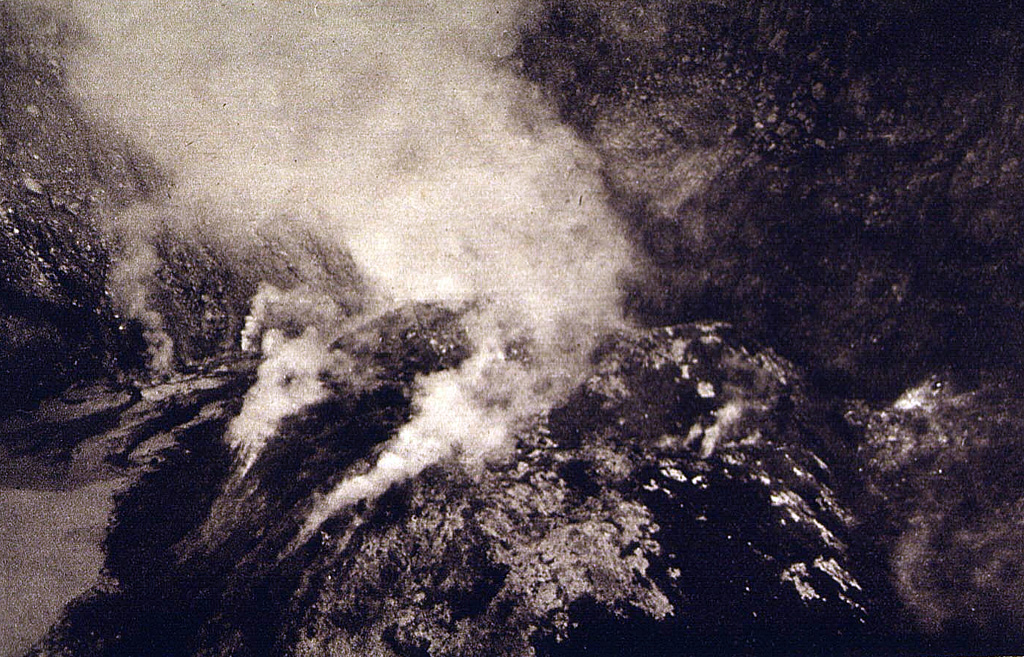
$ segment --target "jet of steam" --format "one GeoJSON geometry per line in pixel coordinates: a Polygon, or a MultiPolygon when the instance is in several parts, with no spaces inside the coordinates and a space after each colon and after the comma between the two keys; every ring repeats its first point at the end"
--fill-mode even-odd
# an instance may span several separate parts
{"type": "Polygon", "coordinates": [[[109,271],[107,285],[116,307],[128,317],[136,320],[141,324],[147,347],[147,365],[151,375],[167,375],[174,371],[174,342],[166,331],[162,315],[152,307],[150,296],[151,285],[161,262],[153,247],[137,241],[128,251],[124,257],[115,261],[109,271]]]}
{"type": "Polygon", "coordinates": [[[247,393],[240,414],[232,420],[227,431],[228,440],[235,449],[240,465],[236,475],[243,477],[260,454],[267,441],[276,434],[280,421],[325,398],[326,392],[321,379],[323,373],[329,368],[330,359],[329,345],[322,340],[317,329],[311,326],[300,337],[289,339],[276,329],[270,329],[264,334],[262,348],[265,358],[257,370],[257,381],[247,393]]]}
{"type": "Polygon", "coordinates": [[[297,333],[309,327],[316,327],[324,335],[339,331],[339,319],[344,317],[344,311],[333,299],[306,288],[284,290],[263,281],[252,299],[250,312],[246,317],[240,337],[240,345],[243,352],[258,352],[265,330],[276,329],[280,331],[297,333]]]}
{"type": "MultiPolygon", "coordinates": [[[[308,517],[302,534],[310,534],[335,511],[365,499],[377,497],[393,484],[415,476],[431,465],[455,456],[457,451],[467,451],[466,460],[471,466],[481,457],[493,456],[505,446],[506,425],[495,411],[475,402],[467,385],[472,379],[473,373],[463,370],[445,372],[427,377],[421,383],[417,398],[415,417],[403,427],[380,455],[374,467],[366,473],[343,480],[322,500],[308,517]]],[[[479,370],[500,357],[493,354],[481,354],[473,357],[467,364],[468,369],[479,370]]]]}
{"type": "Polygon", "coordinates": [[[459,369],[440,372],[420,378],[414,402],[414,416],[385,447],[369,472],[342,480],[311,512],[300,535],[308,536],[336,511],[359,501],[378,497],[392,485],[415,476],[431,465],[456,457],[470,470],[477,470],[488,460],[502,457],[511,447],[509,437],[517,422],[548,407],[564,391],[559,383],[565,372],[565,361],[556,367],[553,360],[532,358],[532,362],[508,357],[500,329],[490,326],[483,329],[483,323],[494,321],[493,311],[485,309],[472,324],[479,340],[473,355],[459,369]]]}
{"type": "MultiPolygon", "coordinates": [[[[70,69],[71,85],[90,114],[127,132],[162,164],[171,180],[164,229],[184,240],[198,240],[219,254],[225,267],[246,268],[248,279],[313,285],[317,292],[334,291],[352,277],[362,282],[360,308],[380,310],[414,300],[476,305],[481,311],[470,320],[475,352],[458,370],[426,376],[418,382],[413,419],[386,445],[374,469],[340,485],[313,514],[322,518],[354,500],[369,498],[441,459],[457,455],[467,464],[504,452],[515,423],[553,403],[585,373],[586,355],[597,335],[621,323],[619,275],[633,260],[628,241],[607,203],[596,156],[558,118],[536,87],[516,76],[508,61],[522,25],[539,12],[523,0],[353,3],[338,1],[64,0],[87,34],[70,69]],[[359,269],[357,277],[309,253],[338,253],[359,269]],[[506,356],[511,339],[523,339],[530,345],[527,359],[506,356]]],[[[270,349],[264,336],[266,362],[242,412],[233,440],[250,456],[269,438],[278,419],[320,395],[312,373],[323,354],[325,338],[291,340],[270,349]],[[284,386],[281,372],[290,360],[303,373],[284,386]]],[[[253,337],[263,329],[257,302],[250,328],[253,337]]]]}

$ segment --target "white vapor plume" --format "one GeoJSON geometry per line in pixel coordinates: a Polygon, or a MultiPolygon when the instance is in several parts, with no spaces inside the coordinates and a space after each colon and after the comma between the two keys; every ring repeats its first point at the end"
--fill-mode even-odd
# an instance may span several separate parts
{"type": "MultiPolygon", "coordinates": [[[[586,356],[597,335],[621,323],[619,275],[632,261],[630,246],[607,203],[596,155],[583,145],[532,85],[515,75],[509,63],[521,26],[540,10],[521,0],[343,1],[62,0],[87,34],[70,69],[70,84],[91,115],[126,132],[160,162],[170,177],[166,229],[184,240],[199,240],[220,253],[225,266],[242,267],[275,285],[333,297],[339,306],[371,312],[412,301],[471,302],[478,309],[468,320],[475,353],[458,369],[418,380],[413,420],[385,447],[376,466],[361,477],[340,484],[315,513],[326,518],[336,507],[375,495],[438,460],[458,455],[468,464],[504,450],[513,424],[555,402],[585,371],[586,356]],[[359,275],[327,266],[309,253],[346,253],[359,275]],[[507,346],[517,340],[529,342],[529,358],[506,357],[507,346]],[[347,303],[353,294],[367,296],[357,304],[347,303]]],[[[329,336],[287,341],[280,347],[308,374],[329,336]],[[315,352],[308,364],[298,352],[305,347],[315,352]]],[[[260,402],[268,408],[297,409],[298,400],[318,398],[311,378],[287,403],[260,402]]],[[[271,287],[254,306],[248,347],[262,329],[271,287]]],[[[284,351],[275,351],[259,374],[279,377],[284,351]]],[[[245,414],[254,400],[283,387],[272,383],[247,398],[245,414]]],[[[261,429],[252,444],[267,440],[261,429]]],[[[323,317],[311,322],[324,330],[323,317]]]]}
{"type": "Polygon", "coordinates": [[[380,495],[393,483],[415,476],[428,466],[455,455],[456,450],[472,449],[478,459],[466,459],[469,464],[477,463],[479,458],[489,456],[504,446],[506,424],[500,414],[474,398],[473,377],[482,370],[500,362],[501,356],[492,351],[479,351],[459,371],[446,371],[425,378],[422,382],[414,417],[384,449],[373,468],[366,473],[344,480],[329,493],[309,516],[303,533],[307,534],[320,525],[333,511],[362,500],[380,495]]]}
{"type": "Polygon", "coordinates": [[[338,332],[341,327],[340,321],[344,314],[343,309],[331,298],[306,288],[283,290],[269,283],[262,282],[252,300],[249,314],[246,316],[240,338],[241,351],[250,352],[258,351],[265,331],[273,329],[280,331],[298,333],[309,327],[316,327],[323,334],[327,335],[338,332]]]}
{"type": "Polygon", "coordinates": [[[174,342],[166,330],[163,316],[153,306],[151,295],[154,285],[154,278],[161,263],[154,247],[136,236],[122,236],[124,243],[121,247],[122,255],[114,260],[108,275],[107,287],[116,308],[128,317],[140,323],[147,348],[147,366],[151,375],[166,375],[174,372],[174,342]]]}
{"type": "Polygon", "coordinates": [[[281,420],[326,397],[326,390],[320,377],[330,368],[331,357],[329,347],[315,327],[310,327],[301,336],[289,339],[277,329],[270,329],[262,336],[264,359],[257,372],[257,381],[247,393],[240,414],[230,422],[227,433],[229,441],[236,451],[240,464],[239,475],[243,476],[253,464],[266,443],[276,432],[281,420]]]}
{"type": "Polygon", "coordinates": [[[536,350],[525,359],[510,357],[506,344],[516,337],[507,333],[508,326],[493,309],[484,309],[470,317],[469,328],[475,349],[473,355],[456,370],[443,371],[423,377],[418,382],[419,389],[414,401],[414,416],[384,448],[372,469],[365,473],[343,480],[313,508],[300,534],[301,540],[310,535],[335,511],[365,499],[372,499],[384,493],[391,485],[415,476],[431,465],[456,456],[469,470],[478,470],[485,461],[503,456],[511,447],[509,439],[516,423],[546,409],[568,390],[583,369],[583,362],[577,358],[586,351],[575,349],[558,354],[544,353],[544,345],[534,344],[536,350]]]}

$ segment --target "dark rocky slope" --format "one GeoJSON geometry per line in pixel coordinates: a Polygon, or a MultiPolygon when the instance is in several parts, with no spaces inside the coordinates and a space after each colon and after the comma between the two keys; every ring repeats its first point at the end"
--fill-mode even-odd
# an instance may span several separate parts
{"type": "Polygon", "coordinates": [[[375,329],[383,337],[341,346],[379,374],[373,381],[335,380],[332,398],[287,423],[240,482],[232,473],[232,457],[213,424],[182,433],[161,466],[120,499],[114,528],[107,539],[109,585],[77,603],[36,654],[112,655],[407,654],[626,654],[640,647],[653,654],[852,653],[885,639],[893,603],[881,561],[854,538],[856,526],[840,475],[821,456],[840,463],[849,450],[806,391],[799,372],[770,352],[746,350],[723,326],[690,325],[612,336],[596,356],[596,373],[564,403],[521,429],[511,456],[474,476],[454,462],[442,462],[373,502],[342,510],[304,544],[295,537],[320,495],[345,476],[365,468],[376,447],[407,419],[410,374],[454,366],[464,355],[456,315],[426,308],[385,318],[375,329]]]}
{"type": "Polygon", "coordinates": [[[658,323],[711,316],[732,320],[810,369],[817,382],[833,390],[884,399],[942,365],[969,366],[1021,360],[1022,311],[1021,128],[1024,15],[1014,2],[759,2],[664,0],[623,4],[599,1],[551,2],[543,20],[525,36],[520,50],[526,75],[540,82],[560,105],[563,114],[602,154],[605,176],[649,257],[648,273],[635,282],[632,303],[637,316],[658,323]]]}
{"type": "Polygon", "coordinates": [[[18,12],[7,2],[0,12],[3,47],[0,57],[3,79],[0,100],[0,281],[0,382],[6,391],[0,411],[28,405],[82,377],[94,376],[115,361],[131,358],[129,346],[117,333],[117,319],[105,293],[105,276],[110,263],[109,247],[99,229],[99,209],[104,203],[121,204],[138,195],[143,176],[126,149],[83,126],[60,82],[64,27],[42,12],[18,12]]]}
{"type": "MultiPolygon", "coordinates": [[[[4,2],[0,8],[0,299],[0,385],[6,392],[0,403],[0,414],[33,405],[73,383],[97,376],[143,375],[145,347],[139,320],[111,295],[111,267],[120,260],[130,261],[141,247],[118,228],[117,213],[158,193],[167,182],[154,164],[122,137],[86,119],[63,82],[69,54],[82,34],[64,20],[35,3],[4,2]]],[[[167,316],[167,329],[176,343],[178,364],[194,362],[231,348],[256,282],[224,270],[215,254],[195,243],[185,243],[171,234],[156,234],[150,245],[159,257],[151,272],[131,272],[144,282],[151,307],[167,316]]]]}
{"type": "MultiPolygon", "coordinates": [[[[72,607],[36,652],[77,655],[306,654],[376,651],[381,654],[794,653],[1006,654],[1024,646],[1021,605],[1020,383],[1022,302],[1020,8],[1012,3],[695,2],[552,2],[517,52],[524,74],[539,82],[601,156],[607,185],[646,257],[645,270],[628,284],[632,317],[656,327],[613,336],[595,356],[595,375],[567,401],[519,432],[513,455],[480,474],[443,462],[370,504],[343,511],[301,548],[292,539],[320,496],[348,474],[365,469],[381,444],[409,419],[414,376],[453,367],[468,355],[454,312],[409,308],[336,343],[334,348],[376,375],[358,380],[329,377],[330,398],[285,424],[241,483],[232,481],[233,457],[222,436],[251,377],[251,362],[229,372],[208,396],[186,389],[155,405],[130,392],[107,390],[111,404],[89,413],[89,387],[3,424],[5,452],[72,463],[81,440],[112,431],[108,457],[125,462],[154,432],[167,437],[146,475],[119,499],[115,525],[106,540],[108,580],[72,607]],[[720,325],[676,324],[704,317],[733,321],[738,334],[720,325]],[[867,397],[839,420],[844,397],[867,397]]],[[[111,268],[125,253],[127,240],[108,224],[118,209],[156,194],[167,181],[129,143],[83,120],[62,84],[62,57],[76,33],[44,12],[5,3],[0,101],[0,386],[0,414],[27,406],[83,377],[139,375],[145,361],[141,327],[107,294],[111,268]]],[[[212,250],[167,233],[152,238],[157,264],[147,275],[148,293],[178,348],[178,366],[231,350],[258,275],[225,270],[212,250]]]]}
{"type": "Polygon", "coordinates": [[[1018,372],[1003,372],[965,380],[948,374],[934,376],[905,393],[890,406],[872,413],[853,408],[848,416],[864,428],[865,440],[860,448],[866,470],[869,508],[864,510],[890,553],[893,579],[902,599],[920,623],[947,645],[962,645],[963,652],[977,652],[979,647],[962,641],[978,630],[1001,644],[999,652],[1009,654],[1019,651],[1024,630],[1021,602],[1024,591],[1021,542],[1024,537],[1024,444],[1022,440],[1022,382],[1018,372]]]}

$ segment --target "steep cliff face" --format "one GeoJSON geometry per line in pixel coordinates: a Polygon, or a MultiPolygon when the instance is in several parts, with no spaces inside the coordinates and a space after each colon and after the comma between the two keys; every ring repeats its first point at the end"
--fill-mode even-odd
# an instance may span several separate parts
{"type": "Polygon", "coordinates": [[[661,321],[710,316],[732,319],[812,370],[815,379],[837,391],[890,398],[939,365],[1020,360],[1021,344],[1020,130],[1021,11],[1014,3],[909,3],[703,2],[669,0],[637,3],[551,2],[545,19],[525,37],[521,49],[526,74],[546,86],[566,116],[602,154],[606,179],[636,230],[648,258],[648,271],[635,282],[632,302],[638,316],[661,321]]]}
{"type": "Polygon", "coordinates": [[[407,420],[410,374],[455,366],[463,356],[457,315],[425,309],[389,316],[375,328],[380,334],[349,354],[376,364],[377,382],[336,379],[331,399],[288,421],[240,479],[226,446],[212,429],[184,433],[161,466],[122,499],[107,544],[111,586],[77,603],[38,654],[433,654],[626,654],[639,646],[657,655],[713,651],[756,654],[784,649],[815,653],[855,650],[878,633],[888,607],[882,565],[850,540],[856,523],[822,454],[836,460],[845,449],[806,393],[799,372],[770,352],[745,349],[724,326],[690,325],[611,336],[596,356],[595,374],[563,404],[519,429],[512,452],[478,471],[445,459],[375,500],[340,509],[312,535],[299,534],[312,510],[336,482],[368,468],[379,445],[407,420]],[[387,336],[402,335],[397,361],[387,336]]]}
{"type": "Polygon", "coordinates": [[[112,360],[129,358],[127,344],[116,333],[117,320],[105,291],[105,279],[109,261],[109,247],[99,229],[99,214],[104,203],[118,204],[138,194],[145,176],[127,149],[85,127],[60,83],[64,28],[45,12],[17,11],[6,3],[1,13],[3,86],[0,94],[0,228],[0,325],[4,337],[0,350],[0,375],[5,394],[0,411],[30,403],[82,377],[97,373],[112,360]]]}
{"type": "Polygon", "coordinates": [[[0,7],[0,76],[0,336],[0,384],[6,392],[0,404],[0,413],[32,405],[75,382],[94,377],[140,373],[146,368],[143,327],[126,297],[133,293],[145,299],[145,305],[167,316],[167,329],[178,346],[177,363],[187,363],[230,349],[255,284],[223,270],[212,253],[167,236],[158,236],[152,267],[147,271],[131,271],[141,254],[119,226],[118,214],[131,205],[147,199],[168,183],[155,165],[121,136],[86,118],[65,84],[67,61],[82,33],[65,18],[36,3],[11,2],[0,7]],[[135,291],[111,282],[111,272],[116,266],[137,282],[135,291]]]}

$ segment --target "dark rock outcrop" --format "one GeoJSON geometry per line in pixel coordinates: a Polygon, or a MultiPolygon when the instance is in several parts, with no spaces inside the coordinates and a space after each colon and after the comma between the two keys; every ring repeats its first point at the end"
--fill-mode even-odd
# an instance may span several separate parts
{"type": "Polygon", "coordinates": [[[652,654],[856,652],[878,633],[889,602],[879,566],[851,539],[855,524],[824,456],[838,460],[845,449],[803,387],[800,373],[768,350],[748,351],[721,325],[690,325],[611,336],[596,355],[594,375],[561,405],[521,428],[512,455],[476,474],[445,460],[373,501],[341,510],[304,544],[295,537],[322,493],[373,458],[375,448],[409,418],[409,374],[456,366],[466,351],[456,314],[424,307],[387,316],[357,336],[337,343],[376,375],[335,381],[333,397],[285,423],[241,480],[231,473],[226,445],[210,429],[188,432],[162,465],[122,498],[107,545],[111,585],[76,604],[37,653],[110,655],[409,654],[628,654],[640,648],[652,654]],[[385,348],[399,335],[404,367],[385,348]]]}

